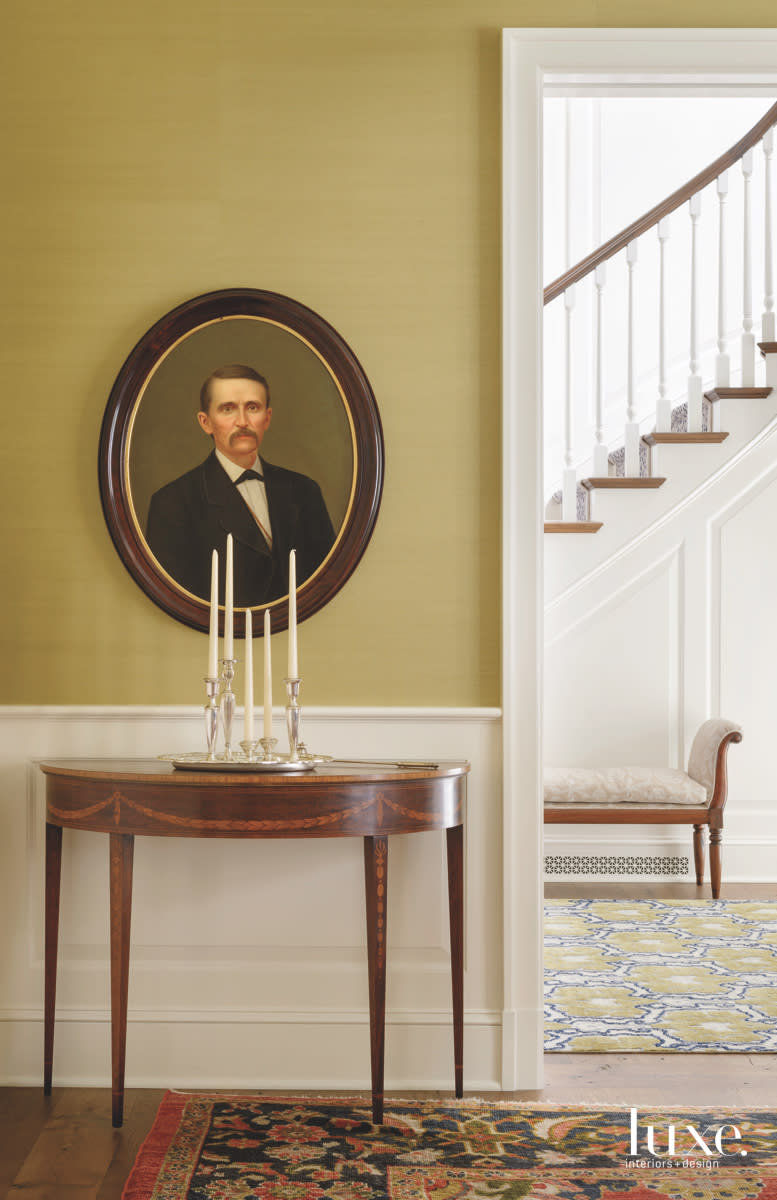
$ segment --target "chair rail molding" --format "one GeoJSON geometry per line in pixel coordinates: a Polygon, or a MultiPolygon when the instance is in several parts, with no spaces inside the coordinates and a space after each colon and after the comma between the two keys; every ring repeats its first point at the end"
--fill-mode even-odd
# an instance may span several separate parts
{"type": "Polygon", "coordinates": [[[504,1089],[542,1087],[542,678],[543,588],[542,388],[541,355],[543,328],[542,211],[542,101],[545,88],[574,87],[582,91],[627,94],[655,88],[665,92],[775,94],[777,29],[548,29],[510,28],[503,30],[503,451],[503,670],[504,1020],[502,1050],[502,1085],[504,1089]]]}

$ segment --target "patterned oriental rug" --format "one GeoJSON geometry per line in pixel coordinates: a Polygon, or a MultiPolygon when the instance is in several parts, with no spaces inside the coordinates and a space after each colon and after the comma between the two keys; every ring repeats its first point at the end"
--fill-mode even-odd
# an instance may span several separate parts
{"type": "Polygon", "coordinates": [[[410,1200],[760,1200],[777,1199],[777,1122],[772,1113],[756,1112],[564,1108],[478,1101],[388,1101],[383,1125],[372,1126],[368,1099],[170,1094],[166,1096],[123,1192],[123,1200],[410,1200]]]}
{"type": "Polygon", "coordinates": [[[545,901],[545,1050],[581,1052],[721,1052],[760,1053],[777,1051],[777,903],[758,901],[662,901],[646,899],[627,901],[578,899],[545,901]]]}

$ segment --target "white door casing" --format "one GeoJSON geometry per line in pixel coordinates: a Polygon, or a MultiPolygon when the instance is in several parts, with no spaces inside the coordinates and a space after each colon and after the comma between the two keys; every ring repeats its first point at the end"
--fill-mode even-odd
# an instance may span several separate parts
{"type": "Polygon", "coordinates": [[[542,373],[542,104],[544,88],[559,79],[616,90],[633,86],[723,92],[769,93],[775,86],[776,29],[507,29],[503,30],[503,586],[504,954],[504,996],[502,1058],[503,1089],[542,1087],[542,720],[543,604],[542,373]]]}

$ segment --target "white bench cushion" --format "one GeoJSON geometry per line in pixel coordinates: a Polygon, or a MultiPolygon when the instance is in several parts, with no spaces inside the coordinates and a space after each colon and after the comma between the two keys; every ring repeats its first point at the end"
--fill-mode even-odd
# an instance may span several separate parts
{"type": "Polygon", "coordinates": [[[621,766],[608,768],[548,767],[544,769],[544,805],[613,805],[622,804],[707,806],[709,798],[707,788],[683,771],[674,768],[621,766]]]}

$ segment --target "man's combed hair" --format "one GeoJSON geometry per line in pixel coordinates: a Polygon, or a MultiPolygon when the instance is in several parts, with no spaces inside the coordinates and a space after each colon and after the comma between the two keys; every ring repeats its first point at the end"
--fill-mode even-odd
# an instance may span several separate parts
{"type": "Polygon", "coordinates": [[[270,391],[268,381],[252,367],[238,364],[232,364],[216,368],[206,380],[202,386],[200,394],[200,409],[207,414],[211,401],[211,386],[213,381],[217,379],[245,379],[259,383],[265,388],[267,408],[270,406],[270,391]]]}

